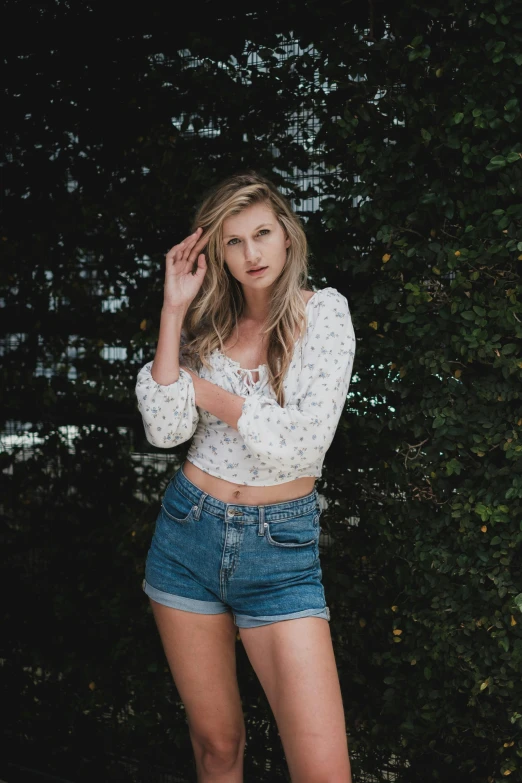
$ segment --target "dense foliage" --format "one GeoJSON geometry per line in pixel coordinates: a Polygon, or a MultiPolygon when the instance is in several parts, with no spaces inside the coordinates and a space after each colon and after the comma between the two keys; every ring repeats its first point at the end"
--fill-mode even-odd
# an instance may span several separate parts
{"type": "MultiPolygon", "coordinates": [[[[164,252],[185,234],[201,191],[227,173],[250,165],[268,174],[294,197],[306,220],[312,251],[312,286],[334,285],[348,297],[358,340],[350,397],[317,489],[325,496],[323,570],[346,709],[355,781],[386,780],[385,769],[394,769],[397,783],[466,780],[488,783],[520,778],[522,750],[521,404],[522,118],[522,8],[515,0],[426,4],[328,3],[246,5],[240,19],[226,5],[191,4],[186,25],[166,24],[171,6],[126,13],[116,27],[91,3],[24,4],[10,1],[12,35],[3,52],[4,215],[1,239],[3,429],[3,563],[5,614],[0,657],[12,761],[27,761],[76,780],[133,778],[131,757],[141,764],[137,781],[153,780],[158,762],[191,780],[191,752],[184,718],[141,588],[144,561],[162,489],[189,446],[151,455],[133,399],[136,372],[153,355],[161,303],[164,252]]],[[[246,780],[285,780],[282,752],[264,695],[238,642],[238,669],[248,731],[246,780]]]]}

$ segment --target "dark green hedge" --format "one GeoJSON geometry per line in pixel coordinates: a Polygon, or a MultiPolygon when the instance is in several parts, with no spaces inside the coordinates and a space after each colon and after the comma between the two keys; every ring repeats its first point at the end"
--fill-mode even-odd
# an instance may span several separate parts
{"type": "MultiPolygon", "coordinates": [[[[317,489],[328,499],[322,564],[343,691],[355,781],[383,780],[392,769],[397,783],[469,780],[486,783],[519,779],[522,753],[521,404],[522,102],[522,6],[514,1],[440,4],[385,3],[245,6],[240,18],[226,5],[191,4],[184,27],[172,17],[172,5],[124,12],[115,26],[100,7],[61,1],[54,5],[9,2],[9,35],[3,55],[4,212],[1,240],[2,421],[4,630],[0,650],[9,761],[52,771],[72,780],[158,780],[160,763],[190,780],[193,775],[187,728],[140,584],[161,491],[189,445],[150,456],[133,396],[136,372],[154,353],[162,295],[163,253],[185,233],[201,190],[232,171],[251,165],[285,186],[305,215],[312,252],[311,285],[333,285],[348,297],[358,340],[350,397],[317,489]],[[34,447],[13,447],[9,437],[22,423],[42,441],[34,447]]],[[[238,642],[238,671],[249,735],[245,780],[286,780],[283,755],[266,700],[238,642]]]]}

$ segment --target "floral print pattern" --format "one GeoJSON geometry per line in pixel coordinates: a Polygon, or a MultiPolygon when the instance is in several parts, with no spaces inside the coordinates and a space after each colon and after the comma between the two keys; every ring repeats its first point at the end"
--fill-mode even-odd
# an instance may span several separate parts
{"type": "Polygon", "coordinates": [[[136,393],[148,441],[157,447],[168,448],[193,438],[186,458],[209,474],[237,484],[271,486],[305,476],[320,477],[325,455],[333,439],[347,397],[355,355],[356,341],[347,299],[334,288],[329,287],[315,293],[306,304],[307,326],[305,335],[295,343],[293,357],[284,381],[285,407],[279,405],[269,384],[266,364],[254,370],[241,369],[238,362],[216,350],[210,356],[211,369],[201,368],[198,375],[245,399],[236,430],[207,411],[197,408],[191,375],[180,367],[180,378],[166,387],[156,383],[151,376],[152,362],[147,363],[138,374],[136,393]],[[254,382],[253,373],[259,376],[254,382]]]}

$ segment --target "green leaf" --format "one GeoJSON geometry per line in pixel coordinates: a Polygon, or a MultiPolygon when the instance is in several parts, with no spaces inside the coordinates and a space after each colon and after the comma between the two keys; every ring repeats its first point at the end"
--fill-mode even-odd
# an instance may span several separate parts
{"type": "Polygon", "coordinates": [[[506,160],[504,156],[494,156],[486,167],[486,170],[493,170],[505,167],[507,165],[506,160]]]}
{"type": "Polygon", "coordinates": [[[509,650],[509,646],[510,646],[508,637],[504,637],[504,638],[499,639],[499,646],[506,652],[510,651],[509,650]]]}

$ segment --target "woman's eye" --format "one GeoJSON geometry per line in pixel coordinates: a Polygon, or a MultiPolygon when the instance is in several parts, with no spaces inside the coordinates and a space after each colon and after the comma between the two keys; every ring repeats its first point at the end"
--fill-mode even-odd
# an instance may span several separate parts
{"type": "MultiPolygon", "coordinates": [[[[233,245],[237,244],[240,240],[237,238],[231,238],[227,243],[227,245],[233,245]]],[[[261,229],[258,233],[258,235],[265,235],[270,233],[270,229],[261,229]]]]}

